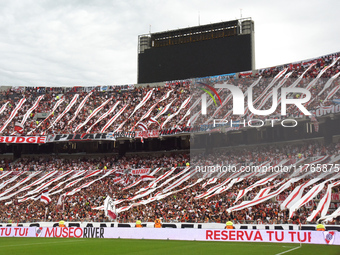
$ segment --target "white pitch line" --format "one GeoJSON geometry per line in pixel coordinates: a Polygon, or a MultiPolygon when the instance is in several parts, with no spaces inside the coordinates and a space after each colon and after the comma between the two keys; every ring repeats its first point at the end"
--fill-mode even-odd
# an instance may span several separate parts
{"type": "MultiPolygon", "coordinates": [[[[57,243],[61,243],[61,242],[57,241],[59,242],[50,242],[36,243],[20,244],[12,245],[8,245],[0,246],[0,248],[6,247],[19,246],[33,245],[40,244],[46,244],[57,243]]],[[[62,242],[62,243],[66,243],[64,242],[68,243],[72,242],[85,241],[83,240],[79,240],[75,241],[66,241],[62,242]]]]}
{"type": "Polygon", "coordinates": [[[292,249],[279,253],[278,253],[274,255],[279,255],[290,252],[291,251],[301,248],[301,246],[297,246],[299,247],[296,247],[292,249]]]}

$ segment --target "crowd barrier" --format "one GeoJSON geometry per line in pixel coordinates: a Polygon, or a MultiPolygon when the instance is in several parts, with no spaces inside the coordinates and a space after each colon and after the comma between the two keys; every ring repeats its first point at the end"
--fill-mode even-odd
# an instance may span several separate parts
{"type": "Polygon", "coordinates": [[[0,237],[32,237],[41,238],[46,237],[69,238],[104,238],[141,239],[164,240],[176,240],[199,241],[221,241],[244,242],[263,242],[286,243],[319,244],[340,245],[340,233],[335,231],[314,231],[292,230],[252,230],[237,229],[233,230],[215,229],[198,229],[150,228],[126,228],[82,227],[65,227],[63,228],[57,227],[0,227],[0,237]]]}

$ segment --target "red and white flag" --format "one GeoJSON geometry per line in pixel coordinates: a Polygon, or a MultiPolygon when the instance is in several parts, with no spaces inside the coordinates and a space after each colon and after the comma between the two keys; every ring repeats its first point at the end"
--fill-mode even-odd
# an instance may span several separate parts
{"type": "Polygon", "coordinates": [[[26,100],[25,98],[22,98],[18,103],[15,108],[12,112],[8,119],[5,121],[3,125],[0,129],[0,133],[2,133],[7,126],[12,120],[16,115],[19,109],[22,107],[26,100]]]}
{"type": "Polygon", "coordinates": [[[259,204],[272,198],[278,195],[284,191],[286,189],[294,182],[297,180],[295,179],[291,179],[285,183],[275,191],[274,191],[271,193],[260,198],[255,199],[250,201],[246,201],[243,203],[239,205],[237,205],[227,209],[228,214],[229,213],[235,211],[241,210],[259,204]]]}
{"type": "MultiPolygon", "coordinates": [[[[142,179],[138,179],[138,180],[134,182],[128,186],[123,188],[122,190],[126,190],[137,185],[143,181],[145,180],[142,179]]],[[[156,168],[153,172],[148,175],[144,175],[146,176],[150,176],[153,177],[154,173],[155,174],[163,168],[156,168]]],[[[157,178],[155,177],[151,180],[155,180],[157,178]]]]}
{"type": "MultiPolygon", "coordinates": [[[[143,131],[147,131],[148,127],[143,123],[138,123],[138,127],[143,131]]],[[[141,138],[141,142],[144,143],[144,138],[142,133],[141,138]]]]}
{"type": "Polygon", "coordinates": [[[156,177],[149,175],[142,175],[141,178],[142,181],[149,181],[157,179],[156,178],[156,177]]]}
{"type": "Polygon", "coordinates": [[[118,208],[116,211],[118,213],[129,210],[129,209],[133,207],[133,206],[131,203],[130,205],[118,208]]]}
{"type": "Polygon", "coordinates": [[[156,117],[150,117],[148,123],[149,124],[150,124],[154,123],[159,125],[158,121],[154,118],[156,117]]]}
{"type": "MultiPolygon", "coordinates": [[[[148,109],[148,110],[140,119],[130,130],[131,131],[135,130],[134,129],[138,124],[138,123],[142,121],[148,117],[149,117],[149,116],[154,108],[161,102],[167,99],[172,91],[172,90],[169,91],[165,94],[167,95],[165,95],[161,98],[148,109]]],[[[155,118],[153,118],[156,122],[154,123],[158,123],[155,118]]],[[[148,125],[150,125],[150,122],[148,122],[148,125]]]]}
{"type": "Polygon", "coordinates": [[[126,187],[125,187],[121,190],[125,190],[135,186],[139,184],[142,180],[140,179],[135,182],[126,187]]]}
{"type": "MultiPolygon", "coordinates": [[[[190,169],[189,165],[188,167],[185,168],[174,176],[170,177],[172,178],[167,178],[164,182],[157,186],[160,187],[158,188],[162,187],[168,183],[174,180],[178,180],[182,174],[183,175],[186,174],[190,169]]],[[[175,167],[174,169],[176,169],[175,167]]]]}
{"type": "Polygon", "coordinates": [[[326,192],[323,197],[320,201],[317,207],[307,219],[308,222],[310,222],[315,218],[316,218],[319,213],[320,213],[320,217],[322,217],[326,216],[328,210],[330,205],[332,193],[332,188],[336,186],[340,185],[340,181],[337,181],[337,182],[329,184],[329,185],[326,192]]]}
{"type": "Polygon", "coordinates": [[[322,183],[315,186],[310,190],[299,200],[290,208],[289,209],[289,217],[292,218],[294,214],[294,212],[307,203],[320,193],[321,191],[324,187],[325,182],[322,183]]]}
{"type": "Polygon", "coordinates": [[[174,167],[172,168],[170,168],[172,169],[166,172],[162,175],[157,178],[157,179],[152,182],[147,186],[143,188],[142,188],[137,192],[135,193],[137,194],[151,188],[155,187],[157,184],[159,182],[163,180],[167,179],[167,177],[168,177],[177,169],[174,167]]]}
{"type": "Polygon", "coordinates": [[[49,114],[44,120],[39,123],[35,129],[27,133],[29,135],[35,131],[37,129],[47,120],[53,115],[54,115],[54,113],[58,107],[59,107],[62,102],[64,102],[64,101],[63,97],[62,99],[58,100],[53,107],[49,114]]]}
{"type": "Polygon", "coordinates": [[[0,172],[1,173],[2,173],[0,176],[0,180],[9,175],[14,172],[12,171],[2,171],[4,172],[0,172]]]}
{"type": "Polygon", "coordinates": [[[27,119],[32,112],[38,107],[39,103],[42,99],[44,96],[45,95],[41,95],[41,97],[40,95],[32,106],[26,113],[23,118],[21,122],[21,125],[24,125],[27,119]]]}
{"type": "Polygon", "coordinates": [[[29,189],[32,187],[40,184],[49,178],[50,178],[59,172],[60,171],[52,171],[50,172],[49,172],[44,175],[40,178],[36,180],[31,184],[28,185],[22,188],[18,191],[18,193],[29,189]]]}
{"type": "Polygon", "coordinates": [[[321,76],[330,68],[334,65],[336,64],[336,63],[340,58],[339,56],[338,58],[337,58],[329,65],[324,67],[320,72],[315,79],[314,79],[307,85],[306,89],[309,90],[314,86],[321,76]]]}
{"type": "Polygon", "coordinates": [[[184,175],[169,186],[164,188],[163,193],[164,193],[168,192],[176,187],[180,185],[184,182],[186,181],[194,175],[192,174],[194,173],[190,172],[184,175]]]}
{"type": "Polygon", "coordinates": [[[165,94],[167,95],[165,95],[161,98],[154,104],[150,107],[148,111],[143,115],[139,121],[141,121],[148,117],[149,117],[150,114],[155,107],[161,102],[167,99],[172,91],[172,90],[169,91],[165,94]]]}
{"type": "Polygon", "coordinates": [[[318,96],[322,95],[323,92],[331,86],[334,81],[335,80],[339,77],[340,73],[339,71],[338,73],[337,73],[328,80],[321,91],[319,92],[318,96]]]}
{"type": "MultiPolygon", "coordinates": [[[[73,195],[81,190],[81,189],[86,188],[90,186],[94,183],[110,175],[116,171],[115,168],[114,170],[110,170],[108,171],[102,176],[98,178],[88,182],[70,191],[65,193],[65,196],[72,195],[73,195]]],[[[91,176],[94,176],[98,174],[97,171],[94,171],[92,174],[88,175],[85,177],[84,178],[91,176]]]]}
{"type": "Polygon", "coordinates": [[[118,119],[118,118],[124,111],[127,107],[129,105],[125,105],[113,116],[101,130],[101,133],[104,133],[107,128],[112,125],[112,123],[118,119]]]}
{"type": "Polygon", "coordinates": [[[113,112],[120,102],[121,101],[117,101],[108,111],[98,118],[96,122],[89,128],[88,129],[86,132],[87,133],[89,133],[94,126],[105,118],[110,114],[113,112]]]}
{"type": "Polygon", "coordinates": [[[138,127],[144,131],[147,131],[148,128],[147,127],[144,123],[140,123],[139,122],[138,127]]]}
{"type": "Polygon", "coordinates": [[[230,181],[233,179],[230,178],[225,179],[222,183],[221,183],[214,186],[210,188],[205,192],[196,196],[196,197],[193,198],[195,199],[200,199],[206,197],[215,192],[224,186],[230,181]]]}
{"type": "Polygon", "coordinates": [[[10,103],[7,101],[0,109],[0,114],[4,113],[3,112],[6,108],[6,106],[10,103]]]}
{"type": "Polygon", "coordinates": [[[14,131],[20,134],[23,134],[24,130],[24,128],[23,124],[19,123],[20,122],[15,122],[14,131]]]}
{"type": "Polygon", "coordinates": [[[328,93],[328,94],[324,101],[322,102],[324,103],[334,96],[338,91],[340,89],[340,85],[339,85],[335,87],[328,93]]]}
{"type": "Polygon", "coordinates": [[[69,171],[61,172],[61,174],[57,177],[53,178],[50,180],[41,184],[41,185],[37,187],[33,190],[29,191],[26,196],[29,195],[31,195],[39,192],[43,190],[46,190],[52,183],[56,182],[70,174],[75,170],[67,170],[69,171]]]}
{"type": "Polygon", "coordinates": [[[97,113],[103,109],[105,105],[109,103],[112,99],[112,97],[110,98],[104,102],[91,113],[84,122],[80,124],[75,128],[74,132],[76,132],[85,125],[86,125],[89,120],[94,117],[97,113]]]}
{"type": "Polygon", "coordinates": [[[47,190],[42,191],[40,194],[39,194],[36,196],[32,196],[24,199],[18,200],[22,202],[27,200],[32,199],[36,201],[39,200],[42,202],[44,202],[46,205],[50,203],[51,202],[51,198],[49,196],[49,191],[47,190]]]}
{"type": "MultiPolygon", "coordinates": [[[[30,180],[32,177],[36,176],[42,172],[40,171],[36,171],[38,172],[34,172],[25,178],[18,182],[13,186],[7,189],[1,193],[0,194],[0,201],[2,200],[1,197],[2,197],[18,187],[30,180]]],[[[13,171],[9,171],[10,174],[13,171]]]]}
{"type": "Polygon", "coordinates": [[[176,99],[173,100],[162,109],[155,117],[155,119],[157,119],[162,115],[167,112],[172,104],[176,99]]]}
{"type": "MultiPolygon", "coordinates": [[[[313,178],[303,184],[296,187],[282,203],[280,206],[280,210],[289,209],[296,203],[300,200],[304,192],[304,189],[309,186],[315,183],[320,180],[317,178],[313,178]]],[[[300,176],[299,178],[301,178],[300,176]]]]}
{"type": "Polygon", "coordinates": [[[56,123],[60,121],[63,117],[73,106],[76,102],[79,96],[79,94],[75,94],[73,98],[70,102],[69,104],[59,116],[58,114],[58,116],[49,127],[48,129],[52,128],[56,123]]]}
{"type": "Polygon", "coordinates": [[[134,110],[129,117],[130,118],[132,117],[134,113],[146,103],[151,97],[154,90],[154,88],[152,89],[148,92],[147,93],[142,100],[135,108],[134,110]]]}
{"type": "Polygon", "coordinates": [[[107,196],[104,202],[104,206],[105,216],[110,217],[112,219],[116,219],[117,215],[116,209],[115,207],[115,203],[114,205],[113,201],[110,196],[107,196]]]}
{"type": "Polygon", "coordinates": [[[122,129],[127,120],[128,119],[125,120],[118,126],[116,130],[113,131],[115,132],[113,133],[118,132],[122,131],[122,129]]]}
{"type": "MultiPolygon", "coordinates": [[[[88,171],[84,170],[81,170],[79,171],[75,171],[76,173],[74,174],[69,178],[64,181],[61,182],[56,185],[52,188],[50,190],[51,192],[58,189],[65,183],[67,183],[74,179],[78,178],[83,175],[88,171]]],[[[64,189],[61,189],[53,193],[50,194],[53,195],[61,192],[64,189]]],[[[80,178],[79,180],[81,180],[80,178]]]]}
{"type": "Polygon", "coordinates": [[[74,121],[85,104],[88,98],[91,96],[92,92],[92,90],[82,101],[79,105],[73,117],[68,123],[68,125],[74,121]]]}
{"type": "MultiPolygon", "coordinates": [[[[263,98],[267,93],[272,86],[285,74],[288,69],[289,68],[285,68],[276,75],[264,90],[260,95],[256,97],[256,98],[253,102],[253,106],[263,98]]],[[[244,116],[245,115],[248,113],[249,109],[249,107],[246,107],[244,116]]],[[[252,98],[252,95],[251,96],[252,98]]]]}
{"type": "Polygon", "coordinates": [[[24,171],[22,171],[20,172],[11,178],[7,180],[2,182],[0,185],[0,190],[2,189],[9,184],[13,182],[20,176],[26,172],[24,171]]]}
{"type": "Polygon", "coordinates": [[[192,97],[193,96],[190,96],[184,101],[183,102],[177,111],[173,114],[169,116],[168,117],[162,124],[161,126],[161,130],[165,125],[166,123],[170,121],[173,117],[177,116],[181,110],[185,108],[189,103],[192,97]]]}
{"type": "Polygon", "coordinates": [[[40,199],[40,201],[45,203],[46,205],[50,203],[51,202],[51,198],[49,197],[49,193],[48,191],[46,192],[41,194],[40,199]]]}

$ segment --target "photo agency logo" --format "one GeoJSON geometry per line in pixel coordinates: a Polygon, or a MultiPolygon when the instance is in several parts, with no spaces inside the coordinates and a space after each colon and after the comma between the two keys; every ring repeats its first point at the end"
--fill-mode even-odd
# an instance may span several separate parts
{"type": "MultiPolygon", "coordinates": [[[[209,95],[217,107],[216,97],[219,100],[221,107],[223,106],[221,98],[216,89],[226,89],[232,94],[232,115],[238,115],[239,119],[234,124],[252,127],[259,127],[263,126],[265,122],[271,122],[272,128],[278,119],[269,118],[265,119],[251,119],[255,115],[262,117],[270,115],[277,111],[278,106],[281,105],[280,117],[281,125],[284,127],[295,127],[298,122],[294,119],[284,119],[282,117],[287,115],[287,106],[295,106],[297,110],[301,111],[304,115],[309,116],[313,115],[305,108],[304,104],[309,102],[311,98],[311,93],[307,88],[293,87],[281,88],[275,87],[267,91],[262,99],[263,100],[268,100],[271,96],[272,102],[270,109],[260,109],[261,107],[261,101],[257,100],[253,95],[253,88],[251,85],[244,94],[241,89],[235,85],[225,84],[217,84],[213,87],[203,83],[198,83],[203,86],[197,87],[204,92],[206,92],[201,94],[201,115],[207,115],[207,109],[210,105],[207,105],[207,95],[209,95]],[[242,116],[247,117],[247,122],[245,119],[241,120],[242,116]],[[256,108],[256,102],[260,105],[256,108]],[[284,123],[294,123],[288,125],[284,123]],[[295,97],[290,95],[298,95],[295,97]],[[278,95],[280,91],[280,97],[278,95]]],[[[233,120],[212,118],[213,127],[229,124],[231,126],[233,126],[233,120]]]]}
{"type": "Polygon", "coordinates": [[[207,114],[207,94],[210,96],[213,101],[216,107],[217,105],[217,103],[215,98],[211,92],[209,91],[212,91],[218,99],[221,105],[222,105],[222,102],[220,96],[216,90],[212,86],[202,83],[197,83],[199,84],[203,86],[203,87],[199,87],[197,88],[205,92],[201,95],[202,103],[202,114],[205,115],[207,114]],[[203,88],[204,86],[206,88],[203,88]]]}

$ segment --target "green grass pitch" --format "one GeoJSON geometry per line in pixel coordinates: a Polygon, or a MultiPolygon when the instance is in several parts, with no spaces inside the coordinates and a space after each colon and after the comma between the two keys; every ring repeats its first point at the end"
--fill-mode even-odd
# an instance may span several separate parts
{"type": "MultiPolygon", "coordinates": [[[[11,238],[0,238],[0,254],[5,255],[25,254],[26,255],[35,254],[57,255],[80,254],[102,255],[111,254],[133,254],[137,255],[150,254],[155,254],[159,255],[170,254],[180,255],[181,254],[204,254],[208,255],[217,254],[234,254],[241,255],[246,254],[257,255],[275,255],[300,246],[297,244],[257,243],[243,242],[229,242],[195,241],[140,240],[124,239],[75,239],[71,238],[67,239],[59,238],[19,238],[13,237],[11,238]]],[[[314,245],[303,244],[301,248],[296,249],[283,254],[294,255],[298,254],[321,255],[340,255],[340,246],[314,245]]]]}

